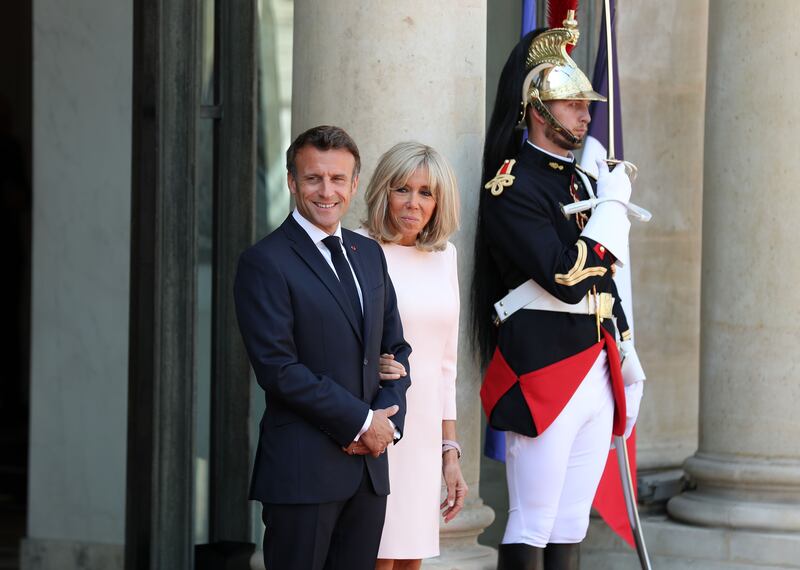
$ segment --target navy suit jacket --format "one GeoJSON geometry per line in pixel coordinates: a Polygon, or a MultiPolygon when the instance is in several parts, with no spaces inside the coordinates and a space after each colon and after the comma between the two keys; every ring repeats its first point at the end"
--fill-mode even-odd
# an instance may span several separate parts
{"type": "Polygon", "coordinates": [[[309,236],[290,215],[279,228],[245,251],[239,259],[234,292],[239,325],[258,382],[265,392],[266,407],[261,422],[250,493],[251,498],[265,503],[304,504],[346,500],[358,490],[365,464],[375,490],[381,496],[389,493],[387,456],[349,456],[342,451],[362,428],[369,409],[381,409],[397,404],[401,410],[390,418],[402,434],[406,406],[405,393],[410,384],[410,374],[399,380],[379,381],[379,354],[389,352],[409,370],[408,359],[411,349],[404,339],[395,294],[382,250],[376,242],[343,228],[343,243],[361,289],[363,300],[363,328],[358,324],[337,277],[309,236]]]}

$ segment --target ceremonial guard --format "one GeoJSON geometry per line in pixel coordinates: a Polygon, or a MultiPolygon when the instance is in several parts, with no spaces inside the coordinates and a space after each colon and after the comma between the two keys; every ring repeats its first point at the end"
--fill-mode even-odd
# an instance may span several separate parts
{"type": "Polygon", "coordinates": [[[502,72],[495,105],[485,142],[473,285],[473,324],[486,373],[481,393],[484,410],[493,429],[506,431],[506,464],[510,507],[507,527],[499,552],[498,570],[578,569],[578,546],[587,532],[591,504],[607,459],[613,434],[628,436],[636,420],[644,378],[613,278],[616,265],[628,264],[628,243],[631,184],[624,166],[600,162],[597,181],[577,166],[572,151],[580,148],[587,133],[589,101],[604,101],[567,53],[567,46],[576,45],[579,33],[571,12],[561,28],[534,31],[526,35],[512,52],[502,72]],[[592,211],[570,212],[569,204],[594,199],[592,211]]]}

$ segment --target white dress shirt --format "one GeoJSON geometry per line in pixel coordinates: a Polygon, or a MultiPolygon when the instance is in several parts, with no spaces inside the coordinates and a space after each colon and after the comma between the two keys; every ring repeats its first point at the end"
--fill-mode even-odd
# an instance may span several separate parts
{"type": "MultiPolygon", "coordinates": [[[[296,208],[292,214],[293,217],[309,236],[323,256],[327,264],[338,278],[338,275],[333,264],[331,252],[322,241],[330,235],[316,226],[301,215],[296,208]]],[[[334,233],[332,234],[339,238],[340,246],[350,268],[356,287],[363,313],[363,297],[359,281],[354,272],[348,256],[342,242],[341,224],[338,224],[334,233]]]]}

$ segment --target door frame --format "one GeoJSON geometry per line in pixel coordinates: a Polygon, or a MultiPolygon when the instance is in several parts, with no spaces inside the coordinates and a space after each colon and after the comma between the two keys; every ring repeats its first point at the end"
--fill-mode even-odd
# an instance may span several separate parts
{"type": "Polygon", "coordinates": [[[161,568],[190,570],[193,566],[194,437],[196,376],[195,363],[195,320],[197,253],[195,158],[196,123],[201,117],[215,120],[214,146],[211,425],[209,496],[209,541],[250,539],[247,481],[249,473],[249,366],[236,324],[232,295],[236,258],[253,240],[255,228],[256,102],[257,12],[255,0],[215,1],[215,105],[200,106],[200,15],[197,0],[134,0],[134,16],[131,272],[125,566],[132,569],[161,568]]]}

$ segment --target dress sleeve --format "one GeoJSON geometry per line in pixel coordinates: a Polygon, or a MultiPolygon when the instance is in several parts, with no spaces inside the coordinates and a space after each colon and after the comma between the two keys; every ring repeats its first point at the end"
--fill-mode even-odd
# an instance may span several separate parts
{"type": "Polygon", "coordinates": [[[446,343],[442,360],[442,420],[456,420],[456,386],[459,321],[460,308],[457,259],[457,249],[449,242],[446,253],[448,257],[450,286],[447,291],[454,296],[456,303],[456,309],[446,343]]]}

